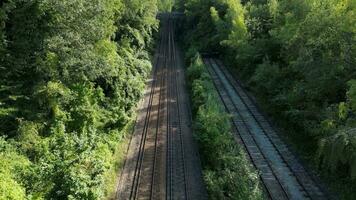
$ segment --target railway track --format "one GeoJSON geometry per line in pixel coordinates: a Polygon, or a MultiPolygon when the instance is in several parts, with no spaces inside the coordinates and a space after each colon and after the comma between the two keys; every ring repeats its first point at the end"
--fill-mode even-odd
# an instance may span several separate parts
{"type": "Polygon", "coordinates": [[[230,74],[220,61],[213,59],[206,58],[204,61],[212,78],[216,88],[226,109],[232,116],[232,120],[234,127],[234,132],[238,142],[242,143],[255,167],[260,171],[262,181],[270,198],[275,199],[328,199],[322,191],[309,175],[302,165],[298,161],[279,137],[265,117],[261,114],[253,101],[240,85],[230,74]]]}
{"type": "MultiPolygon", "coordinates": [[[[170,72],[168,76],[169,82],[168,89],[169,93],[168,98],[168,108],[167,112],[168,116],[168,150],[168,168],[170,169],[167,183],[167,199],[187,199],[188,196],[186,176],[185,159],[184,145],[181,125],[180,98],[180,94],[178,90],[177,76],[176,55],[176,51],[174,37],[174,32],[170,31],[169,36],[169,51],[169,64],[170,72]],[[177,189],[174,188],[181,188],[177,189]]],[[[169,26],[172,31],[173,29],[173,21],[169,19],[169,26]]]]}
{"type": "Polygon", "coordinates": [[[160,14],[161,22],[160,41],[154,59],[154,68],[152,74],[152,78],[146,90],[144,101],[141,102],[138,116],[132,138],[129,147],[125,164],[122,171],[117,189],[116,199],[197,199],[198,196],[203,197],[198,199],[205,199],[206,196],[203,184],[199,159],[192,136],[189,125],[189,110],[186,103],[188,102],[184,88],[184,77],[182,72],[181,58],[175,42],[174,27],[174,19],[168,14],[160,14]]]}

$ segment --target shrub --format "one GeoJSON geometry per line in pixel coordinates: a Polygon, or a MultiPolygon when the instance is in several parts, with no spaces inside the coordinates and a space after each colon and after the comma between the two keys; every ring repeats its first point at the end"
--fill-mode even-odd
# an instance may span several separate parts
{"type": "Polygon", "coordinates": [[[27,171],[30,165],[30,163],[26,157],[16,152],[16,148],[12,145],[7,142],[3,137],[0,137],[0,199],[6,199],[21,200],[26,198],[26,189],[24,183],[22,182],[23,176],[27,171]]]}

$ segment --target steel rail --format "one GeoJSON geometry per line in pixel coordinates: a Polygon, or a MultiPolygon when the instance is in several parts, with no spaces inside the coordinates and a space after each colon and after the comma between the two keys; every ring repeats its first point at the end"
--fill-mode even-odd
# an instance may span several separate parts
{"type": "MultiPolygon", "coordinates": [[[[154,61],[153,69],[151,73],[152,81],[150,85],[151,86],[146,86],[151,89],[150,90],[148,100],[148,105],[145,113],[145,117],[143,126],[143,128],[141,123],[138,118],[136,119],[135,123],[135,127],[128,146],[127,152],[129,152],[130,148],[130,146],[133,142],[133,138],[135,137],[135,133],[137,129],[141,129],[140,126],[143,129],[141,133],[142,133],[141,138],[139,142],[139,149],[138,156],[136,161],[134,173],[132,178],[133,180],[133,185],[132,183],[129,191],[129,195],[122,187],[126,185],[126,184],[122,182],[124,181],[123,174],[123,170],[120,175],[120,180],[118,185],[117,188],[116,198],[120,199],[125,198],[133,199],[132,198],[133,193],[135,186],[136,188],[135,183],[137,176],[139,168],[138,168],[141,157],[141,154],[143,149],[144,135],[148,120],[149,117],[151,112],[153,95],[154,95],[154,90],[156,83],[155,77],[156,77],[158,70],[158,64],[160,60],[160,58],[159,54],[161,51],[163,47],[163,39],[162,34],[163,36],[163,31],[160,31],[160,35],[161,35],[158,47],[157,48],[157,54],[154,61]]],[[[124,165],[124,169],[129,163],[129,162],[126,158],[124,165]]],[[[141,103],[143,104],[147,102],[146,101],[141,103]]]]}
{"type": "MultiPolygon", "coordinates": [[[[168,127],[167,134],[167,158],[168,164],[167,169],[168,167],[167,173],[166,180],[167,178],[166,184],[167,182],[166,189],[167,187],[166,199],[171,199],[172,197],[172,188],[173,182],[172,184],[173,178],[172,180],[173,174],[173,165],[172,167],[173,159],[173,152],[171,122],[171,114],[170,116],[171,110],[171,98],[172,94],[171,83],[171,74],[172,74],[171,70],[168,70],[168,74],[167,79],[168,79],[167,84],[168,91],[167,100],[168,101],[167,106],[167,129],[168,127]]],[[[168,38],[168,47],[170,47],[170,42],[171,42],[170,38],[171,36],[169,33],[168,38]]],[[[168,55],[170,55],[170,48],[168,48],[168,55]]],[[[170,66],[171,62],[168,58],[168,63],[170,66]]]]}
{"type": "MultiPolygon", "coordinates": [[[[162,94],[165,89],[164,87],[161,87],[165,85],[166,70],[164,69],[162,73],[163,73],[163,76],[161,76],[161,81],[160,92],[158,112],[156,128],[156,135],[154,152],[154,156],[153,167],[151,188],[150,194],[151,192],[150,199],[154,199],[155,195],[155,194],[153,191],[154,186],[157,178],[158,175],[159,177],[159,173],[164,173],[162,172],[156,172],[157,166],[157,155],[160,153],[158,149],[158,143],[161,138],[159,137],[163,134],[159,131],[163,131],[160,128],[161,116],[161,109],[164,109],[164,103],[162,107],[162,102],[166,100],[161,98],[167,98],[163,95],[162,94]]],[[[167,60],[165,57],[164,62],[164,66],[166,66],[167,60]]]]}
{"type": "Polygon", "coordinates": [[[172,66],[174,74],[174,88],[176,99],[176,105],[178,121],[178,130],[179,138],[180,144],[179,142],[181,153],[181,164],[183,176],[184,192],[185,199],[188,199],[187,179],[186,174],[186,166],[185,161],[186,163],[184,149],[184,144],[181,126],[182,126],[181,122],[181,118],[180,97],[181,92],[178,86],[177,71],[178,71],[177,66],[177,56],[175,40],[174,25],[171,24],[171,30],[172,38],[171,36],[172,42],[172,58],[173,62],[172,66]]]}
{"type": "MultiPolygon", "coordinates": [[[[157,123],[157,129],[156,136],[157,138],[155,146],[154,168],[153,168],[151,188],[151,194],[150,199],[161,199],[166,196],[166,181],[161,179],[166,175],[166,150],[161,149],[166,147],[162,144],[166,144],[166,138],[167,126],[165,125],[167,121],[166,109],[167,107],[167,65],[168,61],[167,56],[167,43],[169,39],[167,35],[168,30],[166,25],[164,25],[166,32],[164,36],[166,39],[163,52],[162,52],[164,60],[163,67],[162,66],[163,73],[161,89],[160,100],[159,107],[160,105],[159,115],[157,123]]],[[[167,21],[162,20],[164,24],[167,21]]]]}
{"type": "MultiPolygon", "coordinates": [[[[155,74],[153,78],[153,82],[151,90],[150,102],[149,103],[148,112],[146,116],[145,121],[143,133],[143,137],[141,139],[140,147],[139,151],[139,155],[136,166],[134,176],[134,181],[132,186],[131,191],[130,199],[137,199],[139,194],[139,187],[141,179],[142,169],[144,160],[145,152],[145,148],[147,140],[147,136],[151,120],[151,116],[153,104],[154,97],[156,94],[156,90],[157,86],[162,84],[162,76],[159,76],[160,70],[162,67],[160,64],[162,63],[162,59],[159,59],[161,54],[165,54],[164,48],[165,44],[164,29],[162,29],[162,35],[159,53],[157,63],[156,62],[155,74]],[[160,82],[158,83],[158,78],[161,78],[160,82]]],[[[159,107],[158,105],[157,111],[159,114],[159,107]]],[[[160,87],[159,92],[160,94],[162,86],[160,87]]],[[[150,195],[151,197],[152,190],[151,190],[150,191],[150,195]]],[[[155,138],[155,142],[156,144],[157,137],[155,138]]],[[[151,189],[153,189],[152,188],[152,183],[150,188],[151,189]]],[[[160,118],[157,118],[157,123],[159,119],[160,118]]],[[[156,127],[156,131],[157,129],[159,127],[156,127]]],[[[163,56],[164,60],[165,56],[163,56]]],[[[159,93],[159,97],[160,99],[160,95],[159,93]]]]}

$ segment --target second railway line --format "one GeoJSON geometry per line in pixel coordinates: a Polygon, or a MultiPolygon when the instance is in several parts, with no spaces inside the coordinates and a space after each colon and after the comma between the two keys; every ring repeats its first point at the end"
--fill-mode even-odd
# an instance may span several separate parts
{"type": "Polygon", "coordinates": [[[233,78],[219,60],[205,58],[204,61],[212,78],[221,99],[228,113],[232,114],[232,120],[234,127],[234,132],[239,140],[244,146],[251,160],[255,166],[260,171],[262,181],[271,199],[328,199],[318,185],[289,150],[273,129],[265,117],[261,114],[252,100],[237,81],[233,78]]]}

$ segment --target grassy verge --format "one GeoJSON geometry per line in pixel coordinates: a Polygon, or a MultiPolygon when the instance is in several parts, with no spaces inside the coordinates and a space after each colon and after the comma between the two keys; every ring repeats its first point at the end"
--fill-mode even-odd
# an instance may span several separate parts
{"type": "MultiPolygon", "coordinates": [[[[202,163],[204,179],[207,187],[208,193],[210,199],[263,199],[264,195],[260,185],[260,180],[258,174],[249,162],[243,150],[234,140],[231,131],[231,121],[229,115],[226,113],[218,99],[219,98],[211,79],[199,55],[197,53],[191,60],[190,66],[187,71],[188,77],[189,88],[191,92],[191,97],[193,112],[194,133],[198,142],[202,163]]],[[[189,55],[194,55],[190,51],[189,55]]]]}
{"type": "Polygon", "coordinates": [[[103,198],[108,200],[112,199],[115,199],[116,189],[119,179],[118,179],[121,172],[121,170],[125,162],[125,159],[127,150],[130,140],[133,129],[134,128],[135,120],[131,120],[125,127],[121,132],[122,137],[118,143],[116,148],[112,156],[111,165],[110,169],[104,174],[105,178],[105,198],[103,198]]]}

